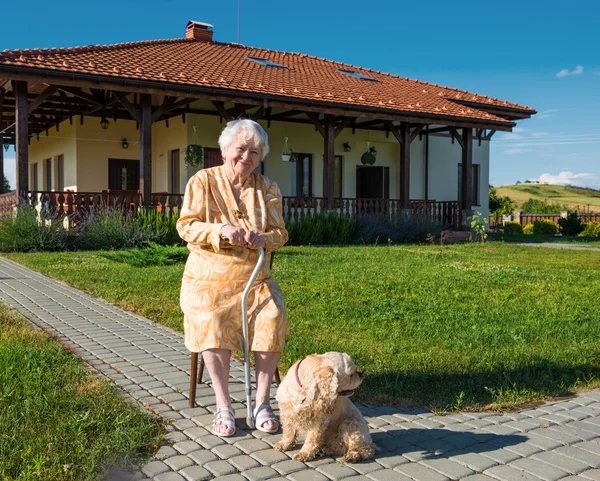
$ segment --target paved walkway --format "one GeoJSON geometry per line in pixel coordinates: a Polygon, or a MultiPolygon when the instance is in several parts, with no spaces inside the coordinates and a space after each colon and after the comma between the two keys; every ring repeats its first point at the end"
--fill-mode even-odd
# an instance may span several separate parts
{"type": "MultiPolygon", "coordinates": [[[[600,390],[591,391],[570,399],[546,404],[536,409],[503,415],[488,413],[466,413],[438,416],[424,410],[409,410],[359,405],[370,426],[378,451],[374,461],[347,466],[332,457],[304,464],[291,459],[294,452],[283,454],[271,448],[281,436],[240,429],[234,438],[219,438],[208,432],[215,404],[211,389],[205,385],[199,386],[197,397],[199,408],[188,409],[187,400],[190,360],[181,335],[4,259],[0,257],[0,298],[22,313],[38,326],[55,334],[104,375],[122,387],[138,402],[173,422],[168,428],[168,440],[173,444],[161,448],[152,460],[130,478],[135,480],[176,481],[216,480],[223,481],[259,481],[264,479],[299,481],[442,481],[451,480],[474,481],[498,480],[507,481],[600,480],[600,390]]],[[[243,366],[233,361],[231,385],[240,428],[245,422],[243,366]]]]}
{"type": "Polygon", "coordinates": [[[521,243],[520,245],[528,246],[533,247],[541,247],[559,249],[575,250],[600,252],[600,248],[592,247],[579,244],[570,244],[548,243],[521,243]]]}

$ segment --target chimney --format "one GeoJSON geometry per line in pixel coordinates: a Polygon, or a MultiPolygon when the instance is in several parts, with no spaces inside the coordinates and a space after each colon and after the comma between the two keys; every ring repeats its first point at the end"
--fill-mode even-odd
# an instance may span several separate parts
{"type": "Polygon", "coordinates": [[[212,42],[213,30],[214,27],[211,24],[200,22],[190,20],[186,26],[186,38],[194,39],[195,40],[205,42],[212,42]]]}

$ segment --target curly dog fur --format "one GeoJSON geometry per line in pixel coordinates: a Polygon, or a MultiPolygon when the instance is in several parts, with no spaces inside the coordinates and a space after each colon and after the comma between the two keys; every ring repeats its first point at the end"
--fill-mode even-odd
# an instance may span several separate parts
{"type": "Polygon", "coordinates": [[[374,458],[375,446],[369,433],[368,425],[358,410],[344,394],[355,390],[362,383],[362,375],[357,371],[351,358],[346,353],[330,352],[322,355],[313,354],[293,365],[279,386],[276,397],[279,403],[283,433],[282,439],[274,447],[281,451],[288,451],[294,448],[297,434],[304,434],[305,440],[303,447],[293,458],[300,461],[310,461],[319,456],[343,456],[345,462],[352,463],[374,458]]]}

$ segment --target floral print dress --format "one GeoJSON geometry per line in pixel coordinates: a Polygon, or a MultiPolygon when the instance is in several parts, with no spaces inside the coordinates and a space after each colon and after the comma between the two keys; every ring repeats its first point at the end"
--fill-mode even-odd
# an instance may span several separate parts
{"type": "Polygon", "coordinates": [[[261,175],[252,173],[242,186],[239,205],[235,199],[224,165],[198,171],[188,182],[177,226],[180,237],[187,242],[190,251],[182,281],[180,302],[184,317],[185,346],[194,353],[213,348],[242,351],[243,345],[241,302],[242,293],[258,260],[259,251],[240,246],[232,246],[218,235],[223,225],[239,226],[261,233],[265,241],[265,261],[248,296],[249,349],[253,351],[282,352],[289,332],[284,299],[279,285],[270,276],[270,254],[286,243],[288,236],[282,214],[282,196],[276,183],[261,175]]]}

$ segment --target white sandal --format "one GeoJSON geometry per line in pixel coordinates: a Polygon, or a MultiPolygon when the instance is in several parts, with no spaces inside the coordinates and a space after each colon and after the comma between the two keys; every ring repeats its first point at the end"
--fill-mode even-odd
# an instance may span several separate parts
{"type": "Polygon", "coordinates": [[[256,428],[260,431],[267,433],[272,434],[276,433],[279,429],[280,424],[274,414],[272,409],[269,404],[265,403],[256,408],[253,411],[254,423],[256,428]],[[262,427],[268,421],[274,422],[277,426],[275,428],[270,430],[262,427]]]}
{"type": "Polygon", "coordinates": [[[234,435],[236,431],[235,420],[235,413],[233,407],[222,407],[217,409],[215,413],[215,417],[213,422],[212,429],[213,434],[220,437],[230,437],[234,435]],[[217,427],[221,426],[223,425],[233,430],[230,434],[217,431],[217,427]]]}

